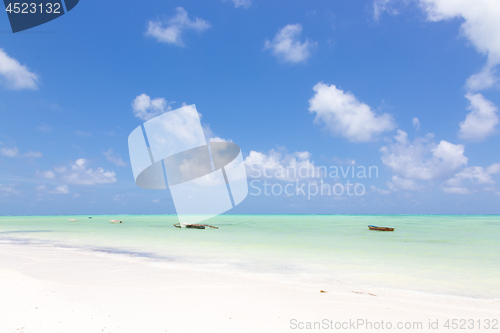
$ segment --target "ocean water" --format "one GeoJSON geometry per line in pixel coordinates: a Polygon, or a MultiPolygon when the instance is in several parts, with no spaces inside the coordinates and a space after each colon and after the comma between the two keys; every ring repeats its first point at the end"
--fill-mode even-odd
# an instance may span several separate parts
{"type": "Polygon", "coordinates": [[[76,249],[103,254],[126,256],[158,262],[202,265],[216,269],[231,269],[262,274],[270,273],[312,278],[318,281],[356,284],[476,298],[500,298],[500,216],[404,215],[221,215],[206,221],[220,229],[179,229],[172,226],[178,221],[175,215],[112,215],[104,216],[47,216],[0,216],[0,242],[76,249]],[[394,232],[368,231],[367,224],[396,227],[394,232]],[[124,220],[124,224],[111,224],[110,219],[124,220]],[[67,220],[76,219],[76,223],[67,220]]]}

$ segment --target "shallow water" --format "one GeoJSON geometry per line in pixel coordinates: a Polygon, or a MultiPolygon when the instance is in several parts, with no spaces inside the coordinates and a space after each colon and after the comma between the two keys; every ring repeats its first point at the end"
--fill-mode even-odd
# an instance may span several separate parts
{"type": "Polygon", "coordinates": [[[221,215],[205,222],[221,228],[200,230],[174,228],[172,224],[177,222],[176,215],[114,215],[110,216],[93,216],[92,220],[85,216],[32,216],[0,217],[0,241],[75,248],[160,261],[170,261],[228,267],[246,271],[294,275],[307,274],[321,279],[460,296],[484,298],[500,298],[500,216],[390,215],[221,215]],[[397,229],[393,232],[368,231],[367,224],[390,226],[397,229]],[[124,220],[124,224],[111,224],[110,219],[124,220]],[[79,222],[67,222],[71,217],[79,222]]]}

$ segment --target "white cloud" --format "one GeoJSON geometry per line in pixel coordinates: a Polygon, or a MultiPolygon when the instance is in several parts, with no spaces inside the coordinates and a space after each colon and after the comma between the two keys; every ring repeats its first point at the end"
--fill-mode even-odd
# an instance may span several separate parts
{"type": "Polygon", "coordinates": [[[38,152],[28,151],[27,153],[23,154],[23,157],[34,158],[40,158],[44,155],[40,152],[38,152]]]}
{"type": "Polygon", "coordinates": [[[460,172],[456,174],[453,178],[449,179],[445,184],[450,186],[457,187],[461,186],[464,180],[469,180],[476,184],[493,184],[495,183],[491,176],[491,175],[488,171],[481,167],[476,166],[474,167],[469,167],[464,169],[460,172]]]}
{"type": "Polygon", "coordinates": [[[42,123],[38,128],[38,130],[44,133],[48,133],[52,132],[52,128],[48,125],[46,123],[42,123]]]}
{"type": "Polygon", "coordinates": [[[119,153],[114,153],[113,149],[111,148],[107,151],[103,152],[103,153],[107,160],[113,163],[117,166],[122,167],[124,167],[129,166],[127,165],[129,164],[122,160],[122,159],[119,153]]]}
{"type": "MultiPolygon", "coordinates": [[[[230,139],[221,138],[221,137],[215,135],[213,131],[211,129],[209,124],[203,124],[203,130],[205,138],[207,142],[232,142],[232,140],[230,139]]],[[[202,115],[199,113],[198,113],[201,119],[202,115]]]]}
{"type": "Polygon", "coordinates": [[[69,188],[65,185],[60,185],[62,186],[58,186],[53,190],[48,193],[57,194],[68,194],[69,192],[69,188]]]}
{"type": "Polygon", "coordinates": [[[35,187],[37,188],[34,188],[38,191],[42,191],[46,190],[47,187],[45,186],[47,185],[41,184],[35,187]]]}
{"type": "Polygon", "coordinates": [[[3,155],[7,157],[20,157],[35,158],[39,158],[43,156],[44,155],[40,152],[35,152],[31,151],[31,150],[26,153],[21,154],[20,155],[19,150],[16,146],[12,148],[4,148],[0,149],[0,154],[3,155]]]}
{"type": "Polygon", "coordinates": [[[132,105],[134,116],[145,121],[146,121],[166,112],[171,111],[171,107],[168,105],[167,101],[163,98],[159,98],[151,99],[149,95],[143,94],[137,96],[132,103],[132,105]]]}
{"type": "Polygon", "coordinates": [[[159,42],[171,44],[179,46],[184,46],[181,36],[185,30],[192,30],[200,32],[210,28],[210,24],[205,20],[198,18],[191,20],[188,16],[187,12],[181,7],[176,7],[177,15],[165,22],[159,20],[153,21],[148,21],[148,28],[145,34],[154,38],[159,42]]]}
{"type": "Polygon", "coordinates": [[[154,203],[160,203],[160,200],[159,199],[155,199],[151,201],[154,203]]]}
{"type": "Polygon", "coordinates": [[[392,116],[386,113],[378,116],[369,106],[357,100],[355,96],[350,92],[345,92],[339,89],[334,85],[327,85],[321,82],[312,87],[316,94],[309,100],[309,111],[316,114],[314,122],[324,124],[329,131],[336,135],[342,136],[353,142],[365,142],[373,140],[376,136],[383,132],[393,130],[395,126],[392,116]]]}
{"type": "Polygon", "coordinates": [[[463,19],[461,26],[461,34],[468,39],[477,50],[479,52],[487,56],[487,61],[481,72],[470,77],[467,83],[469,89],[474,90],[487,88],[492,86],[498,79],[494,77],[495,68],[500,62],[500,2],[497,0],[476,0],[472,1],[462,0],[420,0],[420,3],[426,12],[430,21],[438,21],[459,18],[463,19]]]}
{"type": "Polygon", "coordinates": [[[391,181],[387,182],[387,186],[388,186],[390,190],[394,191],[401,190],[412,190],[414,191],[423,189],[423,186],[417,183],[415,180],[411,179],[402,178],[396,175],[392,177],[391,181]]]}
{"type": "MultiPolygon", "coordinates": [[[[54,171],[50,170],[41,172],[37,170],[37,176],[52,180],[59,179],[69,184],[86,185],[105,184],[114,183],[117,181],[115,171],[104,170],[101,166],[94,170],[87,167],[88,163],[86,159],[80,158],[70,165],[70,168],[62,166],[53,168],[54,171]]],[[[63,193],[66,185],[62,185],[48,193],[63,193]]],[[[46,189],[46,185],[39,185],[36,190],[42,190],[46,189]]]]}
{"type": "Polygon", "coordinates": [[[373,17],[375,21],[379,21],[380,15],[384,12],[388,12],[393,15],[397,15],[398,11],[392,7],[392,1],[390,0],[374,0],[373,5],[373,17]]]}
{"type": "Polygon", "coordinates": [[[483,141],[489,136],[495,133],[499,120],[497,112],[498,110],[494,104],[486,99],[480,94],[467,94],[465,97],[469,99],[470,105],[467,109],[472,111],[468,114],[467,113],[466,119],[459,124],[460,128],[458,134],[460,138],[476,141],[483,141]]]}
{"type": "Polygon", "coordinates": [[[421,126],[419,119],[415,117],[415,118],[412,119],[412,123],[414,127],[416,130],[420,130],[420,126],[421,126]]]}
{"type": "Polygon", "coordinates": [[[437,145],[433,140],[433,135],[429,134],[423,138],[417,138],[412,142],[408,141],[406,131],[398,130],[395,139],[397,141],[381,148],[382,155],[381,159],[383,164],[391,168],[395,173],[403,178],[409,179],[432,180],[447,177],[460,167],[466,164],[468,160],[464,155],[464,146],[459,144],[453,144],[443,140],[437,145]]]}
{"type": "Polygon", "coordinates": [[[183,106],[175,111],[169,113],[164,116],[154,118],[150,120],[149,126],[151,131],[150,135],[154,136],[155,140],[150,142],[153,146],[162,147],[173,140],[176,142],[182,141],[183,145],[191,147],[202,145],[206,143],[206,139],[205,134],[200,126],[200,121],[201,115],[197,111],[195,105],[183,105],[183,106]]]}
{"type": "Polygon", "coordinates": [[[67,168],[63,166],[59,167],[54,167],[54,171],[58,173],[62,173],[66,172],[67,168]]]}
{"type": "Polygon", "coordinates": [[[379,194],[386,195],[391,193],[391,191],[387,190],[383,190],[376,187],[372,185],[371,188],[371,190],[379,194]]]}
{"type": "Polygon", "coordinates": [[[356,159],[346,158],[341,158],[337,156],[335,156],[331,159],[332,161],[332,162],[338,165],[356,165],[356,159]]]}
{"type": "Polygon", "coordinates": [[[218,137],[213,137],[209,139],[209,142],[232,142],[232,140],[230,140],[218,137]]]}
{"type": "Polygon", "coordinates": [[[50,179],[55,179],[55,174],[54,172],[49,170],[50,171],[46,171],[42,172],[42,176],[45,178],[50,179]]]}
{"type": "MultiPolygon", "coordinates": [[[[439,186],[445,193],[460,194],[468,194],[483,191],[491,191],[495,189],[491,186],[495,183],[491,175],[500,173],[500,163],[493,164],[486,168],[476,166],[472,167],[466,167],[468,159],[464,154],[465,146],[460,144],[455,144],[442,140],[437,144],[434,140],[434,135],[429,133],[424,137],[418,137],[413,142],[409,141],[407,133],[398,129],[394,142],[381,148],[382,155],[381,159],[384,165],[388,166],[395,174],[387,184],[388,188],[392,191],[405,190],[422,190],[426,187],[417,181],[426,180],[432,183],[437,180],[446,180],[439,186]]],[[[378,188],[371,188],[377,192],[383,194],[378,188]]]]}
{"type": "Polygon", "coordinates": [[[93,135],[91,133],[80,130],[77,130],[75,133],[76,136],[85,137],[89,137],[93,135]]]}
{"type": "Polygon", "coordinates": [[[106,170],[106,172],[103,168],[99,167],[94,171],[93,169],[87,167],[87,163],[86,159],[80,158],[72,164],[70,169],[65,169],[62,176],[63,180],[70,184],[89,185],[101,184],[114,183],[117,181],[115,172],[106,170]]]}
{"type": "Polygon", "coordinates": [[[310,159],[311,155],[308,151],[289,153],[283,148],[276,150],[272,149],[266,154],[261,152],[253,151],[245,158],[245,163],[249,177],[256,178],[274,178],[286,181],[294,181],[298,178],[308,178],[313,176],[318,177],[321,173],[310,159]]]}
{"type": "Polygon", "coordinates": [[[496,76],[496,69],[492,66],[487,65],[483,67],[483,69],[478,73],[472,75],[467,79],[466,84],[469,90],[476,91],[484,89],[495,86],[499,80],[496,76]]]}
{"type": "Polygon", "coordinates": [[[443,187],[442,189],[445,193],[454,194],[470,194],[475,192],[477,191],[470,190],[466,188],[462,187],[443,187]]]}
{"type": "Polygon", "coordinates": [[[486,168],[476,166],[465,168],[457,173],[443,184],[442,190],[447,193],[464,194],[468,194],[476,192],[479,190],[487,191],[491,189],[491,185],[495,183],[491,175],[500,172],[500,163],[495,163],[486,168]]]}
{"type": "Polygon", "coordinates": [[[266,40],[264,48],[267,49],[271,49],[273,54],[279,59],[286,62],[293,63],[297,63],[304,62],[308,57],[309,59],[311,49],[318,43],[307,40],[302,43],[299,39],[302,32],[302,26],[299,24],[289,24],[280,30],[276,35],[272,41],[266,40]]]}
{"type": "Polygon", "coordinates": [[[124,203],[126,202],[128,198],[127,199],[127,195],[120,193],[121,194],[116,194],[113,198],[114,201],[118,201],[124,203]]]}
{"type": "Polygon", "coordinates": [[[8,157],[16,157],[18,155],[19,151],[17,147],[12,147],[14,148],[4,148],[0,149],[0,154],[1,154],[8,157]]]}
{"type": "MultiPolygon", "coordinates": [[[[251,3],[251,0],[229,0],[232,1],[234,4],[235,8],[241,7],[246,8],[250,7],[251,3]]],[[[227,0],[222,0],[225,1],[229,1],[227,0]]]]}
{"type": "Polygon", "coordinates": [[[495,174],[500,173],[500,163],[495,163],[491,165],[486,169],[486,172],[490,174],[495,174]]]}
{"type": "Polygon", "coordinates": [[[52,189],[48,188],[45,184],[41,184],[35,187],[35,189],[39,192],[41,192],[37,195],[41,195],[41,193],[60,194],[69,194],[69,189],[67,185],[61,185],[56,187],[52,189]]]}
{"type": "MultiPolygon", "coordinates": [[[[487,56],[487,60],[480,72],[475,74],[468,78],[466,85],[469,90],[474,91],[491,87],[495,85],[500,80],[495,75],[497,66],[500,64],[500,2],[496,0],[416,0],[427,15],[428,20],[434,22],[458,18],[462,20],[460,28],[460,33],[475,47],[477,51],[487,56]]],[[[408,0],[374,0],[374,19],[378,20],[382,12],[386,11],[393,14],[397,14],[397,10],[393,9],[396,3],[405,4],[411,2],[408,0]]]]}
{"type": "Polygon", "coordinates": [[[26,65],[21,65],[17,60],[12,58],[2,49],[0,49],[0,77],[3,84],[9,88],[14,90],[31,89],[37,89],[38,85],[37,84],[39,80],[38,76],[30,71],[26,65]]]}
{"type": "Polygon", "coordinates": [[[9,195],[20,193],[15,189],[15,185],[14,184],[8,185],[4,185],[0,184],[0,196],[11,196],[9,195]]]}

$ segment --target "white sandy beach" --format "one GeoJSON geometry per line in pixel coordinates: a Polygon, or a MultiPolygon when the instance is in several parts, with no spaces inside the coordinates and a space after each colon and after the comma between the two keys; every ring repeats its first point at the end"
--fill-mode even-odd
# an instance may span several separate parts
{"type": "MultiPolygon", "coordinates": [[[[296,279],[292,276],[235,272],[223,269],[187,266],[175,263],[157,263],[116,255],[105,255],[69,249],[0,243],[0,332],[86,332],[274,332],[307,331],[307,322],[321,322],[324,328],[316,331],[334,331],[324,323],[333,325],[361,319],[380,323],[383,319],[385,328],[390,321],[394,330],[398,322],[423,322],[419,332],[434,331],[449,331],[443,327],[446,319],[499,319],[500,301],[435,295],[398,290],[368,288],[343,282],[332,284],[307,283],[307,275],[296,279]],[[429,321],[439,320],[439,330],[428,329],[429,321]]],[[[357,331],[373,331],[364,326],[359,325],[357,331]]],[[[418,331],[404,328],[400,331],[418,331]]]]}

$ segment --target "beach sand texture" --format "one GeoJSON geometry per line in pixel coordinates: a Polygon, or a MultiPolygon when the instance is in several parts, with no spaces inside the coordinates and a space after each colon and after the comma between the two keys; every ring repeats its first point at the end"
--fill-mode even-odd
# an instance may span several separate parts
{"type": "MultiPolygon", "coordinates": [[[[212,243],[211,250],[200,256],[204,260],[198,261],[191,257],[168,256],[153,244],[147,249],[136,244],[125,251],[116,239],[106,243],[97,236],[100,247],[87,240],[57,236],[31,236],[19,223],[17,232],[4,222],[0,242],[0,332],[277,332],[314,331],[340,331],[324,326],[361,320],[392,325],[422,322],[422,329],[394,329],[390,331],[415,331],[424,332],[449,331],[443,326],[448,319],[476,319],[476,329],[465,331],[478,332],[491,330],[477,328],[477,320],[499,319],[500,301],[489,288],[495,287],[489,279],[484,280],[477,295],[470,295],[474,289],[465,289],[464,295],[460,294],[462,280],[450,281],[456,293],[438,291],[443,279],[436,274],[436,290],[413,290],[428,288],[428,281],[415,288],[402,288],[372,281],[377,272],[367,268],[371,278],[364,280],[354,273],[338,272],[330,267],[317,274],[316,263],[312,266],[299,265],[293,269],[284,269],[279,263],[293,262],[294,253],[280,252],[279,245],[266,261],[260,262],[262,251],[234,253],[224,259],[212,243]],[[320,322],[323,329],[306,329],[308,323],[320,322]],[[439,321],[439,329],[428,329],[429,321],[439,321]],[[235,264],[236,257],[244,258],[235,264]]],[[[179,230],[174,231],[191,233],[198,243],[202,230],[179,230]]],[[[357,331],[383,331],[359,326],[357,331]]],[[[44,230],[38,220],[38,230],[44,230]]],[[[297,261],[307,260],[309,254],[297,261]]],[[[181,253],[185,248],[176,248],[181,253]]],[[[339,265],[339,270],[347,268],[339,265]]]]}

